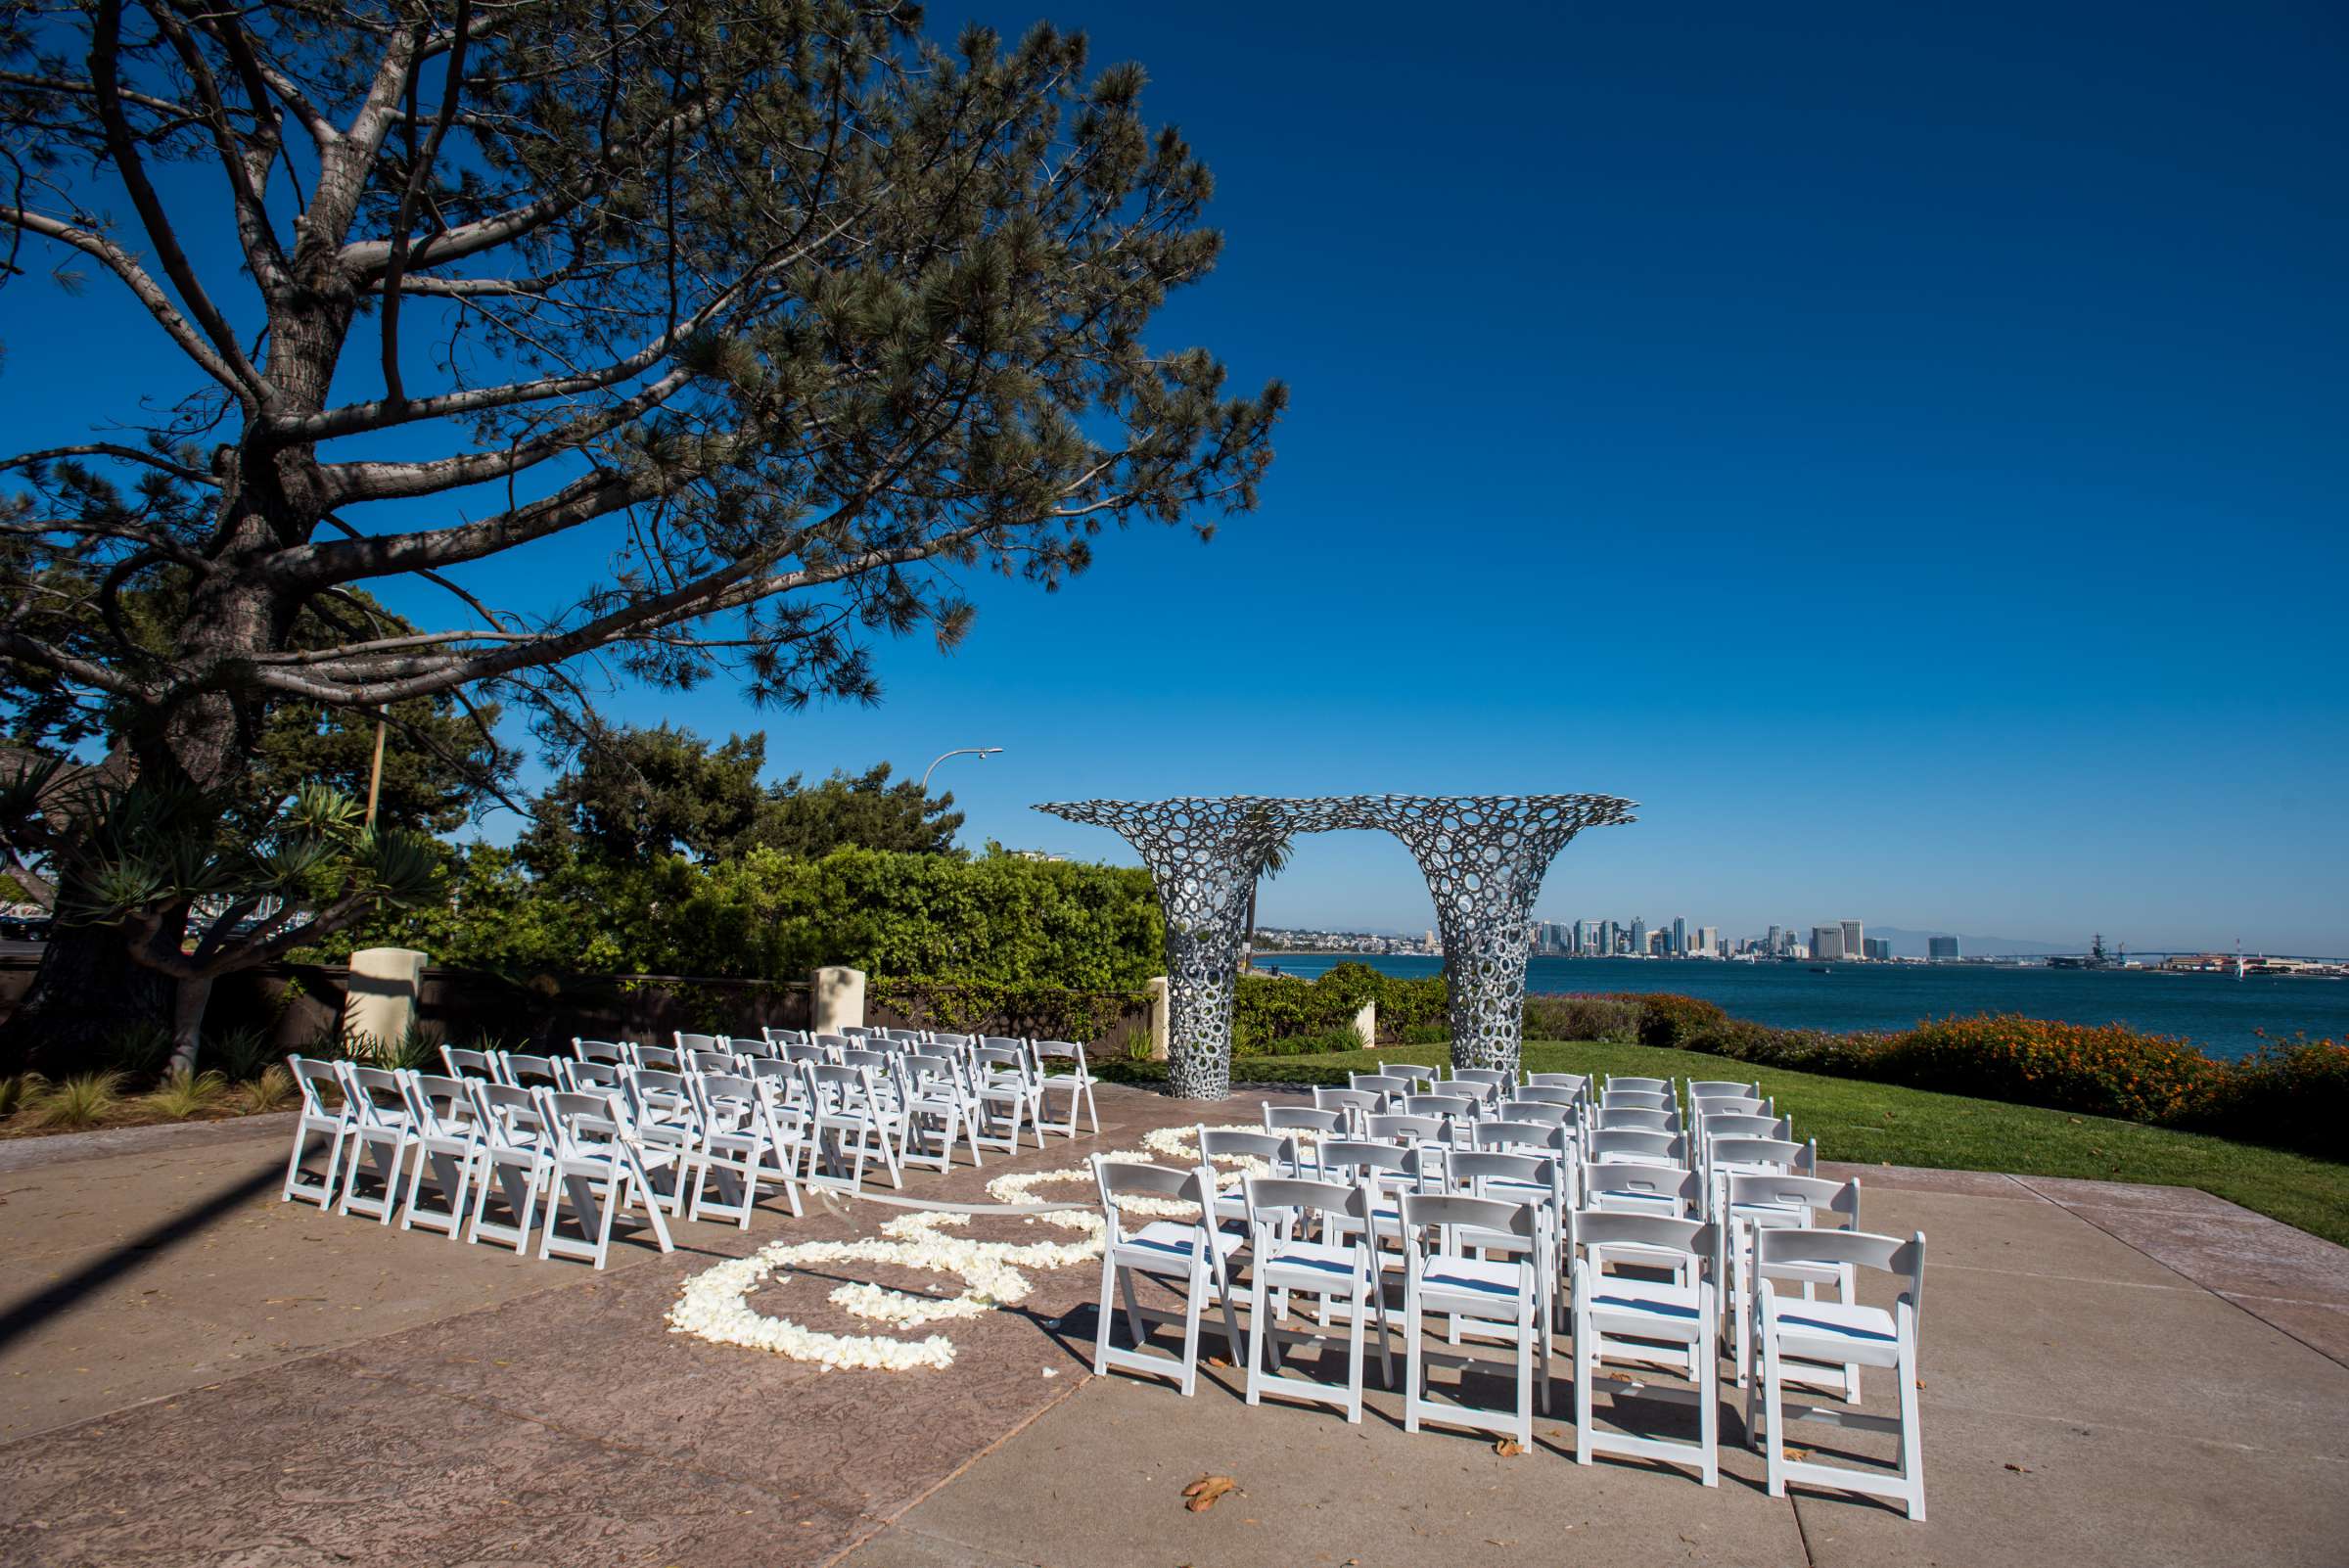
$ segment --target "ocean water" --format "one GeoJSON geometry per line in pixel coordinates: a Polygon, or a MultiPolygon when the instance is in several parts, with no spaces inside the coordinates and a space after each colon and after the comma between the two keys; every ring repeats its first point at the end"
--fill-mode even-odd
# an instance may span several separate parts
{"type": "MultiPolygon", "coordinates": [[[[1714,1001],[1733,1016],[1781,1027],[1844,1032],[1896,1030],[1948,1014],[2010,1013],[2082,1024],[2122,1023],[2134,1029],[2188,1038],[2214,1056],[2234,1057],[2257,1047],[2262,1030],[2270,1037],[2349,1038],[2349,981],[2255,976],[2239,980],[2222,976],[1951,965],[1835,963],[1820,975],[1806,964],[1536,957],[1529,963],[1528,988],[1536,992],[1676,992],[1714,1001]]],[[[1343,959],[1342,955],[1266,955],[1257,964],[1311,978],[1343,959]]],[[[1432,956],[1398,956],[1363,959],[1385,973],[1405,976],[1440,975],[1443,961],[1432,956]]]]}

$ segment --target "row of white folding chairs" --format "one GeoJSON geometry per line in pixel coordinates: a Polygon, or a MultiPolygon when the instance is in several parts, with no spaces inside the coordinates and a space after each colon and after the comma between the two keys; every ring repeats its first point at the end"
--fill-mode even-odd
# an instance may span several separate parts
{"type": "MultiPolygon", "coordinates": [[[[755,1200],[759,1162],[741,1158],[747,1143],[771,1146],[771,1125],[724,1140],[693,1142],[637,1121],[621,1095],[580,1093],[296,1056],[288,1058],[300,1102],[281,1196],[410,1227],[422,1226],[473,1244],[486,1239],[526,1250],[536,1230],[540,1257],[577,1257],[604,1268],[617,1213],[640,1206],[662,1251],[672,1247],[662,1212],[681,1213],[690,1196],[694,1218],[732,1199],[746,1212],[755,1200]],[[325,1140],[325,1172],[312,1178],[303,1166],[313,1136],[325,1140]],[[508,1222],[488,1216],[493,1187],[507,1205],[508,1222]],[[567,1205],[579,1234],[564,1235],[560,1224],[567,1205]],[[721,1188],[715,1200],[706,1190],[714,1173],[721,1188]]],[[[798,1202],[779,1155],[775,1167],[797,1213],[798,1202]]]]}
{"type": "Polygon", "coordinates": [[[1857,1189],[1792,1177],[1739,1191],[1746,1210],[1776,1201],[1779,1222],[1756,1230],[1753,1282],[1724,1305],[1725,1223],[1626,1209],[1609,1200],[1604,1171],[1586,1170],[1597,1201],[1558,1213],[1544,1197],[1495,1197],[1496,1190],[1542,1184],[1512,1164],[1527,1157],[1476,1151],[1451,1158],[1438,1189],[1408,1151],[1338,1141],[1313,1166],[1299,1152],[1267,1160],[1274,1175],[1243,1181],[1242,1234],[1224,1227],[1235,1206],[1218,1194],[1214,1156],[1254,1152],[1201,1131],[1202,1164],[1189,1171],[1094,1161],[1107,1232],[1095,1370],[1116,1366],[1174,1376],[1185,1395],[1194,1387],[1200,1317],[1209,1292],[1218,1295],[1234,1358],[1246,1356],[1249,1404],[1268,1393],[1333,1402],[1359,1420],[1364,1332],[1375,1315],[1389,1387],[1392,1383],[1381,1227],[1391,1227],[1405,1276],[1405,1428],[1414,1431],[1423,1418],[1506,1433],[1530,1449],[1533,1409],[1546,1407],[1548,1335],[1546,1236],[1570,1263],[1579,1462],[1602,1451],[1693,1464],[1706,1485],[1718,1483],[1719,1338],[1725,1310],[1762,1346],[1763,1368],[1748,1390],[1747,1436],[1767,1444],[1771,1494],[1797,1480],[1894,1497],[1922,1518],[1921,1454],[1914,1390],[1924,1237],[1902,1240],[1857,1232],[1857,1189]],[[1424,1318],[1434,1313],[1468,1320],[1474,1334],[1503,1338],[1515,1350],[1518,1397],[1511,1410],[1478,1410],[1426,1398],[1424,1318]],[[1701,1418],[1697,1444],[1599,1431],[1591,1399],[1602,1363],[1639,1366],[1672,1365],[1686,1376],[1701,1418]],[[1338,1303],[1350,1329],[1345,1391],[1279,1373],[1279,1342],[1317,1338],[1273,1326],[1291,1293],[1338,1303]],[[1901,1449],[1891,1475],[1797,1461],[1783,1453],[1786,1422],[1813,1418],[1897,1433],[1901,1449]],[[1149,1354],[1129,1276],[1137,1272],[1181,1282],[1187,1293],[1182,1356],[1173,1360],[1149,1354]],[[1859,1365],[1894,1366],[1902,1386],[1900,1415],[1882,1418],[1857,1409],[1859,1365]],[[1200,1207],[1192,1222],[1154,1221],[1128,1232],[1119,1194],[1182,1198],[1200,1207]],[[1901,1276],[1908,1285],[1891,1313],[1858,1303],[1851,1276],[1863,1267],[1901,1276]],[[1240,1266],[1247,1264],[1251,1329],[1243,1351],[1233,1312],[1240,1266]],[[1112,1344],[1113,1293],[1123,1294],[1133,1350],[1112,1344]],[[1832,1404],[1790,1403],[1786,1393],[1823,1387],[1832,1404]],[[1841,1285],[1837,1301],[1816,1300],[1813,1283],[1827,1277],[1841,1285]],[[1824,1230],[1812,1222],[1823,1214],[1844,1223],[1824,1230]],[[1786,1299],[1781,1287],[1800,1283],[1805,1299],[1786,1299]]]}

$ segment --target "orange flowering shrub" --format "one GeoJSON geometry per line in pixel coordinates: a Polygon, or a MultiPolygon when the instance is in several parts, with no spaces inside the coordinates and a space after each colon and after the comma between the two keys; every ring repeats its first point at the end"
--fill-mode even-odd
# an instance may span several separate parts
{"type": "Polygon", "coordinates": [[[2210,1129],[2241,1137],[2287,1146],[2333,1159],[2349,1158],[2349,1042],[2298,1038],[2273,1042],[2232,1064],[2217,1101],[2200,1121],[2210,1129]]]}
{"type": "Polygon", "coordinates": [[[2199,1121],[2211,1116],[2224,1098],[2233,1070],[2183,1039],[2140,1033],[2120,1025],[2087,1026],[2006,1015],[1936,1020],[1884,1039],[1870,1055],[1868,1076],[1917,1086],[2158,1124],[2199,1121]]]}

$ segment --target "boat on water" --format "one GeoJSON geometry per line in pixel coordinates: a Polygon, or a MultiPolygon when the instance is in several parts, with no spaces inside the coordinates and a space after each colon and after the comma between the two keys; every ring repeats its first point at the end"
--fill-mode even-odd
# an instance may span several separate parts
{"type": "Polygon", "coordinates": [[[1821,975],[1831,975],[1833,970],[1825,966],[1814,965],[1810,967],[1810,972],[1821,975]]]}

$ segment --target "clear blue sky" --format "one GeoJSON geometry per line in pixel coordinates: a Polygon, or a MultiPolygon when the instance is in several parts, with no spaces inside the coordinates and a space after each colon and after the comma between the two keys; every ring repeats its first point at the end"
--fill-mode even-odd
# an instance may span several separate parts
{"type": "MultiPolygon", "coordinates": [[[[2339,632],[2348,555],[2349,23],[2336,5],[1534,8],[1445,12],[1073,0],[1047,14],[1092,33],[1097,61],[1142,60],[1153,117],[1177,121],[1217,173],[1225,264],[1165,313],[1156,342],[1207,344],[1249,385],[1279,375],[1295,392],[1262,508],[1203,546],[1181,531],[1106,538],[1093,571],[1054,597],[981,579],[976,631],[951,659],[919,642],[885,649],[881,708],[756,715],[725,690],[614,695],[621,717],[769,731],[774,769],[922,765],[950,745],[1003,745],[1005,757],[944,767],[979,840],[1129,859],[1112,835],[1030,813],[1029,802],[1092,795],[1602,790],[1643,802],[1639,825],[1591,833],[1559,857],[1538,914],[1684,916],[1734,934],[1835,918],[2058,941],[2349,952],[2349,709],[2339,632]]],[[[1432,920],[1418,874],[1391,840],[1340,834],[1310,842],[1264,900],[1267,921],[1414,929],[1432,920]]],[[[71,410],[29,372],[55,332],[22,287],[0,296],[10,352],[0,411],[45,431],[71,410]]],[[[599,554],[575,547],[477,578],[492,591],[594,572],[599,554]]],[[[934,33],[974,16],[1015,31],[1039,11],[935,5],[934,33]]]]}

